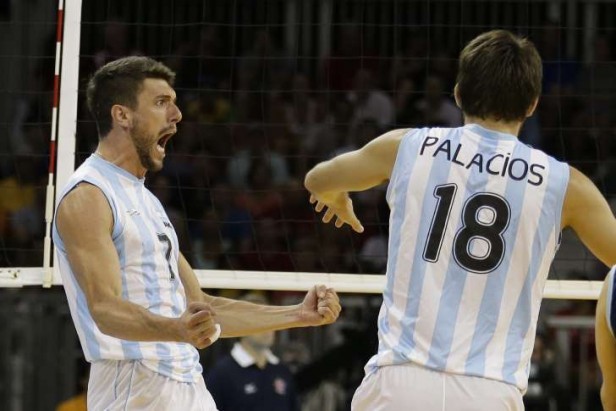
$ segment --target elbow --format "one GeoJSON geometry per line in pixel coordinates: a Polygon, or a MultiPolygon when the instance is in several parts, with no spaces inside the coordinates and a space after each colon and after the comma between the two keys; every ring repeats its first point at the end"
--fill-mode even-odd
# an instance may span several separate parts
{"type": "Polygon", "coordinates": [[[311,169],[306,175],[304,179],[304,186],[306,190],[312,193],[314,192],[315,182],[314,169],[311,169]]]}
{"type": "Polygon", "coordinates": [[[304,182],[304,188],[311,193],[316,194],[321,192],[322,190],[321,165],[322,164],[318,164],[309,171],[306,175],[304,182]]]}
{"type": "Polygon", "coordinates": [[[605,386],[607,385],[604,383],[601,388],[600,395],[602,404],[605,411],[616,411],[616,398],[613,391],[609,388],[605,386]]]}
{"type": "Polygon", "coordinates": [[[95,302],[97,303],[90,304],[89,307],[90,314],[94,322],[100,331],[104,334],[112,336],[111,333],[112,332],[108,323],[106,314],[109,309],[106,304],[99,302],[95,302]]]}

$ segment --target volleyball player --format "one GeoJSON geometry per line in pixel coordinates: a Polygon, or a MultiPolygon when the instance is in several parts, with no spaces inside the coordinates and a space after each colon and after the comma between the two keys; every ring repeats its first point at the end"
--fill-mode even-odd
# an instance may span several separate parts
{"type": "Polygon", "coordinates": [[[106,64],[93,75],[87,90],[88,105],[97,123],[99,142],[96,152],[77,169],[62,194],[55,221],[53,233],[59,265],[72,316],[86,359],[92,363],[87,398],[89,410],[216,410],[215,405],[204,384],[197,348],[204,349],[215,339],[216,324],[222,326],[222,337],[234,337],[286,328],[321,325],[335,321],[341,309],[335,290],[319,285],[309,291],[301,305],[280,307],[261,305],[210,296],[202,292],[196,276],[179,249],[177,236],[161,204],[144,185],[145,173],[162,169],[166,146],[182,117],[173,88],[174,73],[162,64],[146,57],[128,57],[106,64]]]}
{"type": "Polygon", "coordinates": [[[601,390],[601,399],[603,407],[605,411],[616,411],[616,294],[614,289],[616,278],[616,265],[609,272],[605,280],[598,302],[596,311],[595,335],[597,356],[603,379],[601,390]]]}
{"type": "Polygon", "coordinates": [[[366,366],[366,376],[353,398],[352,410],[360,411],[416,409],[421,410],[521,410],[544,285],[564,227],[571,227],[593,254],[608,266],[616,264],[616,220],[601,194],[588,178],[572,167],[518,141],[517,136],[525,119],[534,113],[541,92],[542,60],[531,42],[501,29],[477,36],[461,52],[454,96],[465,117],[464,127],[394,130],[379,137],[360,149],[317,165],[306,175],[305,184],[318,211],[325,210],[323,222],[334,220],[337,227],[348,224],[358,233],[364,230],[356,216],[348,192],[367,190],[388,180],[387,200],[391,209],[386,289],[378,321],[379,349],[366,366]]]}

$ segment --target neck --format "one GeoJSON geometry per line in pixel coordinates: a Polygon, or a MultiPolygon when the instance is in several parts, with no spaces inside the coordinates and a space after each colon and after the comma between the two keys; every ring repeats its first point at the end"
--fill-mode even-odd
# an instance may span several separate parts
{"type": "Polygon", "coordinates": [[[240,343],[245,350],[254,360],[257,367],[262,369],[266,367],[267,361],[267,357],[264,350],[259,350],[255,348],[244,340],[243,339],[240,343]]]}
{"type": "Polygon", "coordinates": [[[129,136],[112,130],[103,138],[99,139],[99,143],[95,152],[99,156],[105,160],[129,172],[138,178],[144,178],[147,170],[142,166],[135,148],[129,136]]]}
{"type": "Polygon", "coordinates": [[[518,136],[523,123],[524,122],[508,122],[498,121],[490,119],[484,119],[476,117],[469,116],[465,116],[465,124],[477,124],[487,129],[488,129],[516,136],[518,136]]]}

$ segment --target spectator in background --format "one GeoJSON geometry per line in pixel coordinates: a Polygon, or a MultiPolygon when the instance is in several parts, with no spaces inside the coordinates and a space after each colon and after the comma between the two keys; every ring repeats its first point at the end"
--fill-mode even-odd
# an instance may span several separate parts
{"type": "Polygon", "coordinates": [[[254,42],[249,50],[246,51],[239,59],[238,64],[239,86],[239,90],[280,90],[282,86],[288,79],[291,72],[291,63],[284,53],[275,43],[267,29],[259,29],[253,36],[254,42]]]}
{"type": "Polygon", "coordinates": [[[421,123],[421,113],[417,108],[418,94],[419,94],[414,81],[410,78],[403,78],[398,81],[399,85],[396,89],[395,96],[395,111],[396,109],[395,124],[398,127],[413,127],[421,123]]]}
{"type": "Polygon", "coordinates": [[[227,166],[227,175],[228,181],[234,188],[247,188],[251,167],[254,167],[255,160],[261,158],[268,164],[271,170],[271,178],[274,185],[285,183],[289,177],[288,165],[283,157],[270,149],[268,138],[260,127],[252,126],[247,130],[245,134],[239,137],[241,139],[240,144],[242,146],[230,160],[227,166]]]}
{"type": "Polygon", "coordinates": [[[200,226],[200,235],[193,242],[193,267],[197,269],[221,269],[225,262],[225,253],[230,250],[230,242],[225,240],[221,234],[220,220],[213,209],[207,209],[203,214],[200,226]]]}
{"type": "Polygon", "coordinates": [[[421,126],[427,126],[458,127],[463,125],[462,111],[446,96],[443,82],[441,78],[435,76],[431,76],[426,79],[425,90],[425,94],[423,98],[417,102],[416,108],[420,112],[421,126]]]}
{"type": "Polygon", "coordinates": [[[93,62],[96,69],[97,69],[109,62],[128,55],[136,55],[143,54],[139,51],[130,49],[130,45],[128,27],[128,23],[123,22],[116,18],[111,18],[103,28],[104,48],[96,52],[93,57],[93,62]]]}
{"type": "Polygon", "coordinates": [[[555,371],[554,354],[547,345],[546,337],[539,332],[536,337],[530,363],[528,386],[527,392],[523,398],[526,411],[541,411],[551,409],[555,404],[555,400],[553,397],[556,378],[555,371]]]}
{"type": "Polygon", "coordinates": [[[351,122],[351,127],[354,128],[360,123],[366,120],[374,120],[381,128],[385,128],[393,123],[395,111],[391,97],[381,90],[377,89],[374,83],[373,75],[371,71],[364,69],[360,69],[355,76],[354,83],[354,90],[348,95],[348,99],[354,107],[351,122]]]}
{"type": "MultiPolygon", "coordinates": [[[[230,354],[219,361],[206,376],[206,383],[220,411],[300,411],[299,404],[294,381],[290,370],[271,351],[275,338],[274,332],[267,332],[241,338],[234,346],[230,354]]],[[[266,298],[259,294],[251,293],[240,299],[254,303],[266,303],[266,298]]]]}
{"type": "Polygon", "coordinates": [[[371,69],[376,68],[378,59],[372,58],[374,53],[370,50],[366,50],[362,41],[362,31],[360,25],[352,22],[344,22],[346,23],[336,26],[332,38],[332,45],[333,49],[332,53],[324,58],[323,63],[323,70],[321,73],[320,83],[324,89],[342,92],[352,90],[354,79],[359,67],[371,69]]]}

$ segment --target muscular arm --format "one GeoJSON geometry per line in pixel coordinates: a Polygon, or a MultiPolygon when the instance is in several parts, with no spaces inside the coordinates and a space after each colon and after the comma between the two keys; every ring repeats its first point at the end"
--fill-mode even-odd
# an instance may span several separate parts
{"type": "Polygon", "coordinates": [[[583,243],[597,258],[610,267],[616,264],[616,220],[607,202],[594,184],[583,174],[574,168],[570,167],[570,178],[563,207],[562,220],[562,227],[571,227],[583,243]]]}
{"type": "Polygon", "coordinates": [[[406,128],[388,132],[376,138],[361,149],[340,155],[328,161],[323,162],[314,167],[307,175],[305,179],[305,187],[312,193],[318,196],[325,196],[329,193],[349,192],[366,190],[379,185],[390,178],[400,142],[402,138],[408,131],[406,128]]]}
{"type": "Polygon", "coordinates": [[[393,130],[377,138],[358,150],[338,156],[331,160],[320,163],[307,173],[305,178],[304,185],[311,194],[310,203],[316,203],[315,211],[320,212],[327,206],[328,210],[324,213],[323,222],[327,223],[336,217],[335,227],[341,227],[345,224],[350,225],[357,232],[363,232],[363,227],[354,212],[352,202],[348,194],[349,192],[366,190],[381,184],[390,178],[401,139],[409,130],[393,130]]]}
{"type": "Polygon", "coordinates": [[[58,209],[56,220],[58,231],[64,243],[70,265],[78,283],[85,295],[90,313],[101,332],[120,339],[138,341],[184,341],[199,345],[196,338],[190,339],[186,325],[182,321],[191,321],[189,327],[196,327],[194,332],[202,332],[209,313],[197,312],[199,307],[193,308],[193,314],[190,319],[185,316],[181,318],[169,318],[156,315],[139,305],[130,302],[122,298],[121,269],[117,253],[111,238],[113,216],[107,200],[98,188],[83,182],[64,198],[58,209]]]}
{"type": "Polygon", "coordinates": [[[301,304],[286,306],[278,306],[262,305],[220,297],[211,296],[201,290],[196,275],[190,265],[184,257],[180,255],[179,274],[186,291],[187,298],[191,301],[200,301],[210,304],[216,314],[215,322],[221,325],[221,337],[230,338],[290,328],[312,326],[327,324],[335,321],[341,310],[337,296],[334,291],[323,286],[316,286],[310,290],[301,304]]]}
{"type": "Polygon", "coordinates": [[[603,286],[598,302],[596,312],[595,336],[597,356],[603,377],[603,381],[601,389],[601,399],[603,406],[606,411],[616,411],[616,342],[609,329],[606,317],[606,312],[608,281],[612,277],[608,276],[603,286]]]}

